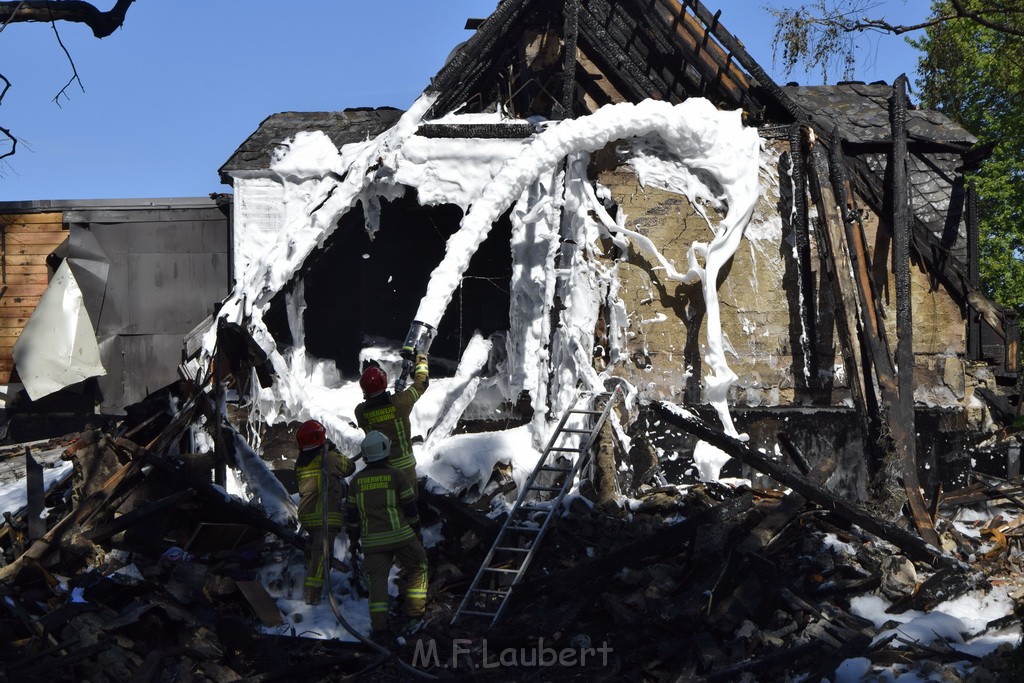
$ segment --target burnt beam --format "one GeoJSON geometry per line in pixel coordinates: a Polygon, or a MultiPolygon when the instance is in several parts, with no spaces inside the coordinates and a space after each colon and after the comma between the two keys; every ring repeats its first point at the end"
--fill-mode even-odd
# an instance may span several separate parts
{"type": "Polygon", "coordinates": [[[796,472],[760,453],[747,444],[712,427],[694,415],[673,405],[662,402],[655,402],[650,405],[651,410],[667,423],[695,436],[716,447],[748,466],[768,476],[814,503],[896,546],[911,559],[924,562],[934,567],[967,570],[965,565],[891,521],[878,517],[846,498],[833,493],[811,479],[796,472]]]}
{"type": "Polygon", "coordinates": [[[561,104],[564,118],[573,118],[575,114],[577,51],[579,27],[580,0],[567,0],[565,4],[565,16],[563,49],[564,53],[563,68],[563,86],[561,96],[561,104]]]}

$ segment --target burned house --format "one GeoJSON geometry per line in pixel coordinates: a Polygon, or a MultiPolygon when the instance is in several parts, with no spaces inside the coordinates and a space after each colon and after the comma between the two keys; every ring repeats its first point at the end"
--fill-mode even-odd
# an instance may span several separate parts
{"type": "MultiPolygon", "coordinates": [[[[940,113],[908,107],[899,85],[851,83],[811,87],[777,85],[702,2],[508,1],[498,7],[455,52],[411,110],[370,109],[270,115],[220,169],[235,191],[233,250],[236,284],[229,315],[249,322],[278,373],[277,388],[257,390],[267,422],[317,417],[340,443],[354,439],[343,407],[305,390],[309,380],[336,391],[354,377],[366,348],[397,347],[412,320],[430,316],[439,331],[432,352],[439,367],[456,365],[475,331],[491,337],[488,391],[462,408],[466,421],[494,417],[520,424],[534,419],[538,447],[547,433],[538,421],[562,413],[575,386],[621,377],[641,401],[666,400],[709,413],[708,405],[769,449],[783,424],[807,452],[838,451],[847,490],[861,497],[880,462],[866,456],[896,424],[894,452],[910,447],[933,479],[962,474],[966,433],[1007,417],[1017,370],[1017,321],[980,292],[973,192],[963,176],[981,156],[976,138],[940,113]],[[729,147],[744,130],[757,132],[754,146],[729,147]],[[758,185],[751,205],[741,207],[744,182],[758,185]],[[696,146],[686,151],[670,140],[681,129],[696,146]],[[900,429],[917,418],[920,438],[900,429]]],[[[686,456],[674,476],[695,473],[686,456]]],[[[653,452],[692,450],[690,442],[653,452]]]]}
{"type": "MultiPolygon", "coordinates": [[[[978,158],[974,137],[939,114],[907,107],[902,84],[776,85],[700,2],[503,0],[409,108],[277,114],[264,121],[220,170],[235,192],[229,244],[233,289],[210,321],[186,335],[179,396],[152,396],[121,423],[26,448],[0,450],[0,464],[11,466],[24,453],[28,500],[0,526],[1,672],[9,678],[258,680],[441,677],[517,680],[555,671],[506,656],[554,643],[561,653],[603,648],[615,654],[565,672],[593,680],[855,679],[881,670],[979,681],[1012,670],[1020,620],[1021,486],[974,472],[963,489],[935,493],[938,479],[955,480],[984,438],[1013,413],[1017,322],[979,292],[974,207],[964,174],[978,158]],[[331,605],[307,606],[302,597],[308,540],[296,528],[296,503],[285,483],[295,421],[319,419],[340,449],[353,452],[363,435],[351,423],[362,363],[375,359],[395,377],[403,365],[398,349],[410,328],[429,344],[432,380],[412,415],[430,579],[427,624],[403,644],[367,638],[369,608],[347,545],[325,567],[331,605]],[[910,520],[891,507],[886,483],[904,485],[910,520]],[[63,480],[43,496],[41,461],[67,461],[44,478],[63,480]],[[501,648],[501,661],[487,660],[488,642],[501,648]]],[[[101,244],[110,215],[99,213],[84,227],[64,214],[75,261],[87,228],[101,244]]]]}

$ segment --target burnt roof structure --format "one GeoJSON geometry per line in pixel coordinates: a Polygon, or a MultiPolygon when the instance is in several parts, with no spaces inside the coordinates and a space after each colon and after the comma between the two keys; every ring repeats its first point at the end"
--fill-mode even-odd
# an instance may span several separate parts
{"type": "MultiPolygon", "coordinates": [[[[779,86],[720,21],[721,12],[713,12],[699,0],[503,0],[489,17],[476,24],[474,36],[456,49],[425,90],[437,98],[427,118],[458,112],[502,111],[522,120],[533,115],[558,119],[587,114],[608,103],[654,99],[677,103],[692,97],[705,97],[721,108],[744,110],[746,122],[773,136],[799,129],[810,130],[833,151],[843,176],[851,181],[858,198],[885,222],[891,213],[889,157],[893,150],[890,115],[893,87],[887,84],[843,83],[831,86],[779,86]]],[[[937,282],[942,282],[967,311],[969,300],[980,304],[1005,348],[1013,346],[1011,312],[984,300],[978,285],[976,244],[973,249],[964,172],[987,153],[977,147],[977,138],[939,112],[910,108],[907,119],[912,247],[937,282]]],[[[286,113],[270,116],[221,168],[221,177],[268,168],[272,148],[299,130],[323,130],[338,145],[371,137],[389,128],[402,112],[389,110],[348,110],[338,113],[286,113]]],[[[429,136],[487,137],[476,127],[425,125],[418,134],[429,136]]],[[[974,340],[972,357],[981,357],[980,342],[974,340]]]]}
{"type": "Polygon", "coordinates": [[[564,118],[615,101],[639,101],[649,98],[678,102],[694,96],[706,97],[723,108],[742,108],[755,121],[775,119],[784,112],[797,113],[794,105],[735,38],[719,22],[720,12],[713,14],[700,2],[667,0],[505,0],[480,26],[475,35],[455,52],[427,89],[439,95],[432,113],[439,116],[461,108],[467,111],[484,111],[498,104],[517,114],[549,112],[554,118],[564,118]],[[561,50],[559,36],[576,50],[561,50]]]}

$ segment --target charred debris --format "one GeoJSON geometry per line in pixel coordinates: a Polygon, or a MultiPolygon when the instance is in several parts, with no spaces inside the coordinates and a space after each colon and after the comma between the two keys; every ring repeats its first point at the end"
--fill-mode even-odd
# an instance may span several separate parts
{"type": "MultiPolygon", "coordinates": [[[[263,581],[261,568],[284,559],[301,564],[306,540],[265,490],[260,502],[244,502],[214,482],[251,455],[237,429],[240,412],[217,393],[240,377],[257,377],[258,353],[221,359],[219,377],[182,381],[137,404],[118,425],[0,451],[5,475],[27,482],[27,503],[0,526],[0,651],[4,679],[26,681],[203,681],[340,680],[354,675],[379,680],[407,680],[410,662],[422,676],[503,680],[547,675],[532,653],[596,651],[589,661],[560,669],[558,675],[589,680],[780,680],[799,674],[828,678],[846,659],[861,658],[872,665],[946,676],[942,680],[990,680],[1019,674],[1019,658],[1008,645],[981,659],[942,641],[921,643],[893,626],[854,614],[850,602],[862,596],[884,595],[892,615],[924,610],[972,591],[1002,586],[1015,601],[1024,599],[1020,548],[1024,530],[1024,487],[1021,482],[976,474],[968,486],[927,499],[927,517],[940,544],[927,543],[906,517],[885,517],[828,490],[837,462],[826,453],[801,453],[784,433],[778,436],[783,457],[767,456],[676,406],[654,402],[633,416],[634,449],[617,454],[604,426],[580,475],[578,494],[564,498],[525,578],[512,588],[508,610],[499,622],[454,616],[504,522],[517,485],[500,464],[485,487],[449,497],[423,489],[424,522],[440,539],[430,549],[429,621],[423,630],[384,653],[363,643],[316,639],[287,607],[302,587],[263,581]],[[762,477],[757,485],[664,486],[655,466],[659,444],[690,437],[710,442],[762,477]],[[43,474],[57,464],[71,464],[45,491],[43,474]],[[196,453],[196,430],[210,435],[214,448],[196,453]]],[[[1020,616],[1011,614],[980,625],[970,637],[1018,626],[1020,616]]],[[[349,567],[337,557],[335,568],[348,573],[349,567]]]]}

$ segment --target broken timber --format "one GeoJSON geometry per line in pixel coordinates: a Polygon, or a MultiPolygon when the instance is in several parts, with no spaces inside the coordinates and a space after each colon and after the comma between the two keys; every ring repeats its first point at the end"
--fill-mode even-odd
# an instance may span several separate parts
{"type": "MultiPolygon", "coordinates": [[[[881,466],[876,479],[887,494],[882,499],[883,509],[897,515],[901,500],[892,490],[901,476],[913,519],[921,538],[937,548],[940,544],[921,492],[915,460],[913,418],[908,419],[900,403],[899,386],[885,333],[876,304],[876,289],[872,281],[862,227],[847,219],[845,207],[847,197],[844,158],[836,131],[833,135],[834,148],[828,156],[820,144],[811,144],[809,175],[817,195],[819,215],[824,223],[823,235],[828,257],[826,265],[831,275],[841,311],[839,317],[844,359],[847,363],[853,383],[855,404],[868,425],[868,434],[877,433],[867,421],[877,406],[883,416],[886,438],[880,438],[881,466]],[[897,461],[904,465],[899,472],[896,467],[897,461]]],[[[911,396],[910,413],[914,410],[911,396]]]]}
{"type": "Polygon", "coordinates": [[[912,559],[926,563],[936,568],[949,567],[966,570],[966,566],[925,542],[919,537],[901,528],[893,522],[874,516],[856,504],[832,493],[812,480],[773,461],[744,443],[711,427],[697,417],[686,414],[670,404],[656,402],[651,404],[652,411],[668,423],[696,436],[754,469],[767,475],[813,502],[898,547],[912,559]]]}

